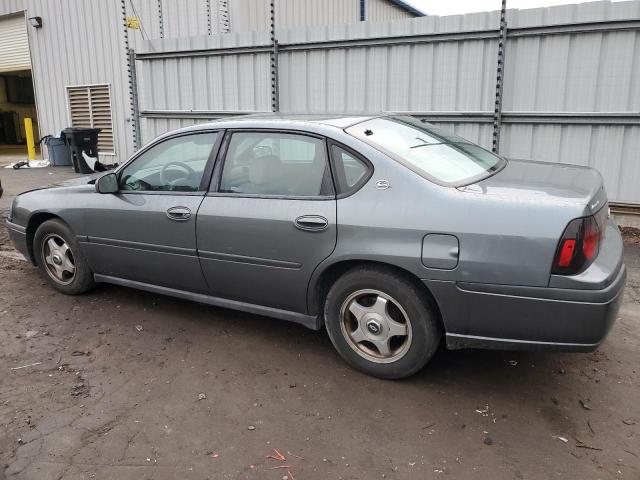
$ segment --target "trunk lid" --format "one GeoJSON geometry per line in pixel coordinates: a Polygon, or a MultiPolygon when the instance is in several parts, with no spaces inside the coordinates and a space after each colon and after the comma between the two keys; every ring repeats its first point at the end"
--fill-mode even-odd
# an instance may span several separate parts
{"type": "Polygon", "coordinates": [[[506,200],[519,201],[532,201],[543,204],[565,204],[578,205],[586,207],[584,214],[589,215],[599,211],[607,202],[602,177],[597,170],[587,167],[563,164],[521,160],[509,160],[508,164],[500,171],[494,175],[474,184],[459,189],[464,191],[502,197],[506,200]]]}

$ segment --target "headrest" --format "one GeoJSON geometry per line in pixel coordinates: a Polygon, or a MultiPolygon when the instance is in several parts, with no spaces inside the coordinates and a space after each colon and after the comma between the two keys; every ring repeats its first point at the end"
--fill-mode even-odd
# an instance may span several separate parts
{"type": "Polygon", "coordinates": [[[276,156],[270,155],[252,159],[249,169],[249,178],[250,182],[256,185],[263,185],[273,183],[275,178],[279,177],[281,168],[281,160],[276,156]]]}

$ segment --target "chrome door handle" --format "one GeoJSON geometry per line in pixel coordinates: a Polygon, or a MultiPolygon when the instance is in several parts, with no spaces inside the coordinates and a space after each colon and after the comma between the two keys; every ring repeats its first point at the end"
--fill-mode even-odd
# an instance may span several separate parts
{"type": "Polygon", "coordinates": [[[295,219],[294,223],[295,227],[301,230],[308,231],[322,231],[328,228],[329,223],[326,218],[318,215],[304,215],[295,219]]]}
{"type": "Polygon", "coordinates": [[[185,221],[190,219],[191,215],[191,211],[189,208],[182,206],[176,206],[168,209],[166,212],[167,217],[172,220],[177,221],[185,221]]]}

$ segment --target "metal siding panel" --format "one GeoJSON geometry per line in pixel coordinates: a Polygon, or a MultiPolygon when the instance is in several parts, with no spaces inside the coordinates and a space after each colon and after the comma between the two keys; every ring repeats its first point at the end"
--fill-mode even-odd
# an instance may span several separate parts
{"type": "Polygon", "coordinates": [[[621,202],[628,203],[640,203],[639,194],[638,192],[640,183],[640,161],[638,161],[638,152],[640,152],[640,126],[625,126],[624,139],[622,149],[622,160],[615,190],[615,197],[612,196],[612,192],[609,193],[610,198],[614,198],[621,202]]]}
{"type": "Polygon", "coordinates": [[[26,0],[2,0],[0,3],[0,15],[7,15],[12,14],[26,10],[26,0]]]}
{"type": "Polygon", "coordinates": [[[27,70],[31,69],[31,65],[26,20],[24,14],[19,14],[0,18],[0,72],[27,70]]]}
{"type": "MultiPolygon", "coordinates": [[[[508,156],[591,165],[602,170],[611,199],[623,198],[640,203],[640,192],[633,190],[621,176],[626,172],[636,174],[637,126],[510,123],[509,112],[638,112],[640,99],[639,31],[595,32],[512,37],[508,40],[503,107],[508,118],[503,127],[501,151],[508,156]]],[[[307,112],[361,112],[391,111],[492,113],[495,85],[496,39],[447,40],[409,45],[377,45],[280,52],[280,100],[282,111],[307,112]]],[[[263,52],[194,58],[146,60],[139,63],[149,92],[143,94],[144,108],[190,110],[268,110],[270,92],[269,55],[263,52]]],[[[361,22],[348,25],[336,21],[349,9],[330,0],[319,10],[317,0],[280,0],[278,38],[284,46],[288,43],[388,36],[406,36],[435,33],[497,30],[498,14],[494,12],[445,17],[432,17],[384,23],[361,22]],[[332,19],[337,23],[332,26],[306,28],[332,19]],[[299,28],[285,29],[290,22],[299,28]]],[[[591,22],[639,17],[640,1],[621,4],[598,2],[586,8],[582,5],[507,12],[510,28],[558,24],[579,19],[591,22]]],[[[262,33],[244,37],[233,35],[210,37],[204,45],[200,37],[171,44],[168,40],[142,44],[142,51],[163,51],[177,47],[263,45],[269,41],[262,33]]],[[[267,0],[249,0],[230,3],[232,30],[248,27],[265,32],[267,0]]],[[[491,147],[492,128],[489,117],[482,123],[460,120],[438,123],[486,147],[491,147]]],[[[194,120],[144,119],[144,135],[194,120]]]]}
{"type": "Polygon", "coordinates": [[[43,18],[43,29],[28,29],[33,60],[33,75],[37,98],[40,135],[55,134],[69,125],[66,104],[65,86],[70,85],[107,84],[111,86],[115,148],[117,156],[103,156],[102,161],[120,161],[130,154],[133,149],[130,125],[128,121],[129,96],[127,89],[126,59],[121,31],[122,19],[119,2],[106,2],[100,6],[100,15],[96,15],[95,6],[80,0],[68,0],[60,3],[37,0],[29,0],[26,4],[28,11],[35,12],[43,18]],[[91,25],[91,29],[72,29],[68,25],[91,25]]]}

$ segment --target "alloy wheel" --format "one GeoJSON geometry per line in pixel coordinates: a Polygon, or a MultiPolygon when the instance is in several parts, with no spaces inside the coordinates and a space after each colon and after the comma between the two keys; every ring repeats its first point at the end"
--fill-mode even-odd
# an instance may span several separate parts
{"type": "Polygon", "coordinates": [[[76,273],[76,268],[74,258],[71,249],[65,240],[60,236],[56,234],[47,234],[43,240],[42,245],[42,257],[46,271],[50,277],[56,282],[63,285],[68,285],[74,280],[76,273]]]}
{"type": "Polygon", "coordinates": [[[407,314],[398,301],[382,291],[370,289],[363,289],[355,292],[347,297],[342,304],[340,312],[341,328],[344,338],[352,349],[363,358],[376,363],[389,363],[397,361],[407,353],[411,344],[412,336],[411,324],[407,314]]]}

